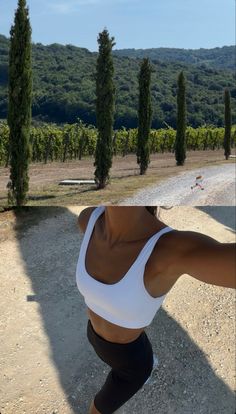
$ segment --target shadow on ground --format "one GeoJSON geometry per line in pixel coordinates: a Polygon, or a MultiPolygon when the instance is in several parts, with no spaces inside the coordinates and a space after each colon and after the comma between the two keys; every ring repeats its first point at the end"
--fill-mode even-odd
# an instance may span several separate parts
{"type": "Polygon", "coordinates": [[[29,194],[28,199],[31,200],[43,200],[55,198],[55,196],[53,195],[37,196],[30,196],[29,194]]]}
{"type": "Polygon", "coordinates": [[[226,206],[228,207],[222,206],[198,206],[195,208],[197,208],[210,216],[215,220],[224,225],[229,231],[234,232],[236,231],[236,217],[235,206],[226,206]],[[224,211],[226,211],[226,214],[224,214],[224,211]]]}
{"type": "MultiPolygon", "coordinates": [[[[69,406],[74,414],[83,414],[87,413],[89,403],[105,379],[108,369],[96,356],[86,338],[86,310],[83,300],[78,291],[75,280],[75,270],[80,247],[81,238],[76,223],[78,217],[66,208],[41,207],[43,208],[28,208],[26,212],[16,213],[16,228],[21,256],[25,264],[25,271],[31,282],[34,295],[24,297],[29,304],[30,313],[30,302],[37,301],[43,322],[45,334],[50,344],[51,352],[51,362],[54,366],[69,406]]],[[[154,375],[154,383],[145,386],[124,408],[124,413],[134,413],[149,414],[153,413],[178,414],[200,413],[205,414],[216,413],[229,414],[234,412],[234,395],[228,387],[214,372],[202,350],[198,348],[183,328],[161,308],[151,326],[147,328],[147,333],[160,360],[159,368],[154,375]]],[[[51,406],[45,407],[46,413],[52,413],[51,406]]]]}

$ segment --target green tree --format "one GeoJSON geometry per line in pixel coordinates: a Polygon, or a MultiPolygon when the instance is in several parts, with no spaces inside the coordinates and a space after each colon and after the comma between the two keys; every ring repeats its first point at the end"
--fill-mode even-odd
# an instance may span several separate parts
{"type": "Polygon", "coordinates": [[[98,134],[95,156],[94,166],[96,167],[94,175],[98,190],[104,188],[107,184],[109,180],[109,171],[112,165],[112,144],[113,128],[115,104],[115,89],[113,77],[114,73],[114,70],[112,54],[112,48],[115,44],[114,41],[114,37],[110,38],[107,29],[104,29],[104,31],[100,33],[98,37],[99,51],[96,68],[96,114],[98,134]]]}
{"type": "Polygon", "coordinates": [[[178,78],[177,104],[177,126],[175,146],[175,154],[176,164],[179,166],[185,165],[184,164],[186,156],[186,91],[185,78],[182,70],[178,78]]]}
{"type": "Polygon", "coordinates": [[[225,113],[224,117],[225,121],[224,143],[224,153],[226,160],[228,160],[231,153],[231,122],[232,124],[231,115],[231,110],[230,93],[228,89],[225,89],[224,93],[225,113]]]}
{"type": "Polygon", "coordinates": [[[15,15],[15,19],[10,31],[9,71],[9,85],[8,92],[9,96],[8,107],[8,123],[10,131],[9,141],[10,147],[10,180],[8,184],[8,202],[19,207],[26,203],[26,196],[29,185],[28,169],[30,160],[30,145],[29,140],[30,132],[32,100],[32,72],[31,49],[31,29],[28,15],[29,11],[25,0],[18,0],[18,6],[15,15]]]}
{"type": "Polygon", "coordinates": [[[150,162],[150,147],[149,140],[152,117],[151,93],[150,89],[151,79],[151,75],[152,69],[148,58],[144,58],[141,63],[139,75],[139,99],[138,122],[137,150],[137,162],[140,166],[140,175],[144,175],[146,171],[150,162]]]}

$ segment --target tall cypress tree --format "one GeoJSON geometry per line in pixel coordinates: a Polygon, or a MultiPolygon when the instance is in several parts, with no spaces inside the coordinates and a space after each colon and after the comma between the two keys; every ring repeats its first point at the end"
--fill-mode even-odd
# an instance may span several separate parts
{"type": "Polygon", "coordinates": [[[225,124],[224,143],[224,153],[226,160],[228,160],[231,153],[231,126],[232,122],[231,115],[231,110],[230,93],[228,89],[225,89],[224,93],[225,113],[225,124]]]}
{"type": "Polygon", "coordinates": [[[141,64],[139,76],[139,99],[138,122],[137,150],[137,162],[140,166],[140,175],[144,175],[146,171],[150,162],[150,147],[149,140],[152,117],[151,92],[151,66],[148,58],[144,58],[141,64]]]}
{"type": "Polygon", "coordinates": [[[98,136],[95,154],[95,160],[94,165],[96,168],[94,175],[95,175],[95,181],[99,190],[105,187],[109,180],[109,171],[112,165],[112,141],[114,117],[115,101],[115,88],[113,79],[114,71],[112,52],[112,48],[115,44],[114,41],[114,37],[109,38],[109,34],[106,28],[105,30],[98,35],[99,53],[96,68],[96,113],[98,136]]]}
{"type": "Polygon", "coordinates": [[[186,91],[185,78],[182,70],[178,77],[178,81],[177,104],[177,126],[175,146],[175,154],[176,164],[179,166],[185,165],[184,164],[186,156],[186,91]]]}
{"type": "Polygon", "coordinates": [[[15,204],[19,207],[26,203],[26,196],[29,184],[28,170],[30,159],[30,147],[29,140],[31,119],[32,95],[32,72],[31,49],[31,30],[29,18],[29,11],[26,5],[26,0],[18,0],[18,6],[15,15],[15,19],[10,31],[9,71],[9,85],[8,122],[10,133],[9,143],[10,145],[10,181],[8,184],[8,200],[10,204],[15,204]]]}

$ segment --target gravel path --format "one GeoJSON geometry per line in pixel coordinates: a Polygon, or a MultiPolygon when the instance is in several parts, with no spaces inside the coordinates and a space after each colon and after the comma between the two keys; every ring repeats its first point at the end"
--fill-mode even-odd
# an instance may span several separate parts
{"type": "MultiPolygon", "coordinates": [[[[108,371],[107,366],[97,358],[86,338],[86,310],[83,300],[76,287],[75,270],[81,241],[81,237],[75,224],[81,207],[62,208],[47,218],[35,220],[25,218],[26,224],[11,231],[11,222],[1,223],[0,231],[7,232],[0,242],[0,271],[1,289],[0,312],[0,391],[0,414],[87,414],[90,401],[104,381],[108,371]]],[[[184,274],[174,286],[151,324],[146,330],[159,361],[150,383],[144,386],[118,413],[127,414],[235,414],[234,388],[235,362],[235,314],[234,301],[235,295],[233,290],[204,284],[184,274]]],[[[177,229],[190,229],[210,235],[222,242],[233,242],[235,238],[234,228],[235,212],[233,207],[203,207],[197,208],[187,206],[160,210],[161,219],[167,224],[177,229]]]]}
{"type": "Polygon", "coordinates": [[[122,200],[119,204],[122,205],[193,205],[235,205],[236,172],[235,162],[228,165],[222,165],[211,167],[201,168],[180,174],[167,180],[160,185],[156,185],[140,191],[133,197],[122,200]],[[192,190],[191,187],[195,182],[195,177],[202,174],[204,190],[200,190],[200,188],[196,187],[192,190]]]}

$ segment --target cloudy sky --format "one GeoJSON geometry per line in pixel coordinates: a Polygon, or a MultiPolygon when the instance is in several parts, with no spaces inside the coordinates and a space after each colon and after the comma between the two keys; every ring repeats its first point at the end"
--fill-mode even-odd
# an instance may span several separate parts
{"type": "MultiPolygon", "coordinates": [[[[111,35],[115,37],[116,45],[113,49],[132,48],[172,47],[190,49],[220,47],[226,45],[233,45],[235,41],[235,0],[26,0],[29,7],[33,42],[39,42],[45,44],[55,43],[68,44],[73,44],[81,47],[85,47],[92,51],[97,50],[97,34],[106,27],[111,35]]],[[[17,6],[18,0],[0,0],[0,33],[9,37],[9,31],[14,18],[14,12],[17,6]]]]}

